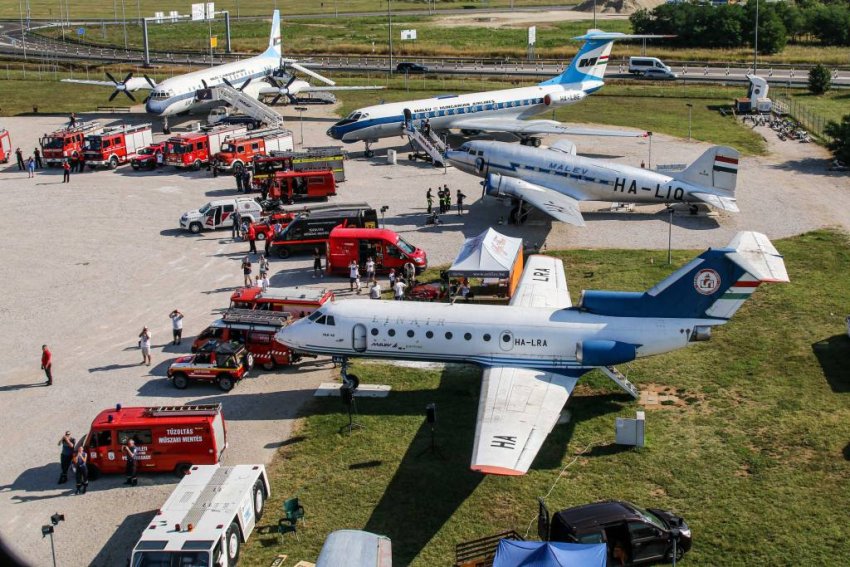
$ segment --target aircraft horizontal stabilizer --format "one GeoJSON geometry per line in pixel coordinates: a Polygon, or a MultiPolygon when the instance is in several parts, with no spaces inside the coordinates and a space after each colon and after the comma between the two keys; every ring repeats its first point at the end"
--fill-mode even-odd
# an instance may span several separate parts
{"type": "Polygon", "coordinates": [[[674,178],[691,184],[713,189],[719,189],[733,194],[735,192],[740,153],[733,148],[724,146],[714,146],[705,152],[683,171],[672,174],[674,178]]]}
{"type": "Polygon", "coordinates": [[[451,128],[464,130],[488,132],[505,132],[523,135],[549,134],[624,137],[646,137],[646,131],[581,128],[570,127],[554,120],[522,120],[507,118],[469,118],[456,120],[451,123],[451,128]]]}
{"type": "Polygon", "coordinates": [[[727,257],[759,281],[775,283],[780,282],[784,283],[790,281],[783,259],[766,235],[756,232],[749,231],[738,233],[730,243],[728,247],[735,250],[727,257]]]}
{"type": "Polygon", "coordinates": [[[587,33],[581,36],[572,37],[573,40],[592,40],[603,41],[618,40],[641,39],[660,39],[677,37],[673,35],[635,34],[627,34],[619,32],[606,32],[596,29],[590,29],[587,33]]]}
{"type": "Polygon", "coordinates": [[[724,211],[737,213],[740,212],[735,199],[736,198],[717,195],[713,193],[691,192],[689,195],[698,199],[712,207],[724,211]]]}
{"type": "Polygon", "coordinates": [[[578,205],[578,200],[557,191],[518,179],[491,172],[485,179],[485,191],[490,195],[505,195],[518,198],[545,212],[557,220],[578,226],[584,226],[585,224],[578,205]]]}

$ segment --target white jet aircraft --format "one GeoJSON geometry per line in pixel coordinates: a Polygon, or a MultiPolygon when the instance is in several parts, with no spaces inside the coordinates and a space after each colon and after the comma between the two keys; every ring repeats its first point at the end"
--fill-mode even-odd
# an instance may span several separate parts
{"type": "Polygon", "coordinates": [[[572,307],[561,260],[546,256],[531,256],[508,306],[357,300],[345,300],[323,305],[319,310],[277,332],[276,340],[298,351],[336,356],[343,360],[343,379],[357,381],[346,373],[345,361],[351,357],[476,363],[484,368],[471,468],[485,473],[520,476],[526,472],[557,420],[580,376],[598,367],[613,373],[612,366],[639,358],[669,352],[710,338],[712,327],[726,323],[762,282],[789,282],[783,259],[765,235],[753,232],[740,232],[725,249],[709,249],[646,292],[583,291],[579,304],[572,307]]]}
{"type": "Polygon", "coordinates": [[[405,122],[405,111],[409,111],[413,125],[419,125],[427,119],[435,132],[455,129],[469,135],[485,132],[501,132],[514,134],[525,144],[540,145],[540,139],[533,136],[544,134],[639,136],[645,133],[571,128],[553,120],[530,120],[526,119],[557,107],[578,102],[604,85],[603,77],[614,41],[620,39],[635,39],[665,37],[652,35],[632,35],[590,29],[587,34],[574,38],[586,41],[564,73],[535,86],[457,95],[448,95],[424,99],[377,105],[358,109],[326,131],[328,135],[345,143],[365,141],[367,158],[373,155],[369,145],[382,138],[402,135],[405,122]]]}
{"type": "Polygon", "coordinates": [[[739,152],[729,147],[717,146],[708,150],[683,171],[668,174],[603,160],[578,157],[571,142],[562,140],[547,148],[532,148],[494,141],[466,141],[459,149],[446,151],[447,160],[462,171],[484,177],[484,194],[511,198],[518,201],[511,214],[511,221],[522,222],[526,215],[522,203],[527,202],[558,220],[580,226],[585,226],[579,207],[579,201],[596,201],[659,204],[685,203],[693,207],[703,204],[728,212],[739,212],[735,196],[739,152]]]}
{"type": "Polygon", "coordinates": [[[281,48],[280,14],[276,9],[273,14],[268,48],[259,55],[250,58],[175,76],[158,83],[146,76],[142,78],[134,77],[132,72],[128,73],[122,81],[117,81],[110,73],[106,73],[110,81],[63,79],[64,82],[114,87],[110,102],[122,91],[135,102],[132,92],[148,88],[152,91],[145,101],[147,113],[163,118],[163,130],[168,133],[168,117],[193,111],[203,110],[222,103],[215,101],[198,101],[195,94],[200,90],[214,87],[224,84],[238,89],[255,98],[265,95],[275,96],[274,103],[281,97],[286,97],[291,101],[298,94],[308,92],[345,90],[384,89],[384,86],[359,86],[345,87],[335,86],[335,82],[299,64],[296,60],[282,57],[281,48]],[[293,76],[283,85],[272,75],[286,65],[328,84],[330,86],[314,86],[293,76]]]}

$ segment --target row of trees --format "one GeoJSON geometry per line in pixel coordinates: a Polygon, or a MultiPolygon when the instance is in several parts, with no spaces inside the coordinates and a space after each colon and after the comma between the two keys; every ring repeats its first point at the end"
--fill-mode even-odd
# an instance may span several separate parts
{"type": "MultiPolygon", "coordinates": [[[[751,0],[744,4],[732,4],[716,6],[703,3],[690,3],[662,4],[650,11],[643,9],[633,13],[629,20],[635,33],[673,35],[677,37],[666,40],[669,44],[678,46],[732,48],[753,45],[754,37],[756,2],[751,0]]],[[[789,40],[798,41],[806,37],[814,38],[824,45],[850,45],[850,0],[836,0],[826,3],[814,0],[801,0],[795,3],[790,0],[782,2],[759,2],[758,48],[761,54],[771,54],[781,52],[789,40]]]]}

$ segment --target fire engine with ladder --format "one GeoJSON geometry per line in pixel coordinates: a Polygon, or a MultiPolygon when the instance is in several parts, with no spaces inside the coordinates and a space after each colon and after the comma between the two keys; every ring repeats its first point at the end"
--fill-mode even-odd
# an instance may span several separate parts
{"type": "Polygon", "coordinates": [[[40,140],[43,160],[48,167],[61,165],[66,160],[77,161],[84,153],[84,145],[86,136],[100,133],[104,129],[100,123],[93,121],[77,122],[75,125],[46,134],[40,140]]]}

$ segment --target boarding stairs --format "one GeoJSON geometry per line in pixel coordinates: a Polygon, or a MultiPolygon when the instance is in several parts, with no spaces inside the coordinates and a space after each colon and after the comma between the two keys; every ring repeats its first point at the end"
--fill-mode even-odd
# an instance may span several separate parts
{"type": "Polygon", "coordinates": [[[190,405],[164,406],[149,408],[147,414],[152,417],[194,416],[203,415],[216,415],[221,412],[222,404],[200,404],[190,405]]]}
{"type": "Polygon", "coordinates": [[[266,124],[269,128],[282,128],[284,124],[283,117],[273,109],[251,96],[239,90],[224,84],[207,89],[209,92],[209,100],[222,101],[246,115],[266,124]]]}
{"type": "Polygon", "coordinates": [[[621,388],[635,399],[640,399],[640,391],[634,384],[627,379],[628,378],[613,366],[606,366],[599,369],[621,388]]]}
{"type": "Polygon", "coordinates": [[[404,134],[408,136],[411,145],[415,153],[410,155],[410,159],[414,160],[418,158],[430,162],[439,167],[443,167],[445,162],[444,154],[446,150],[446,146],[442,140],[433,131],[429,129],[427,135],[422,129],[415,126],[410,111],[406,108],[404,112],[405,119],[403,129],[404,134]]]}

